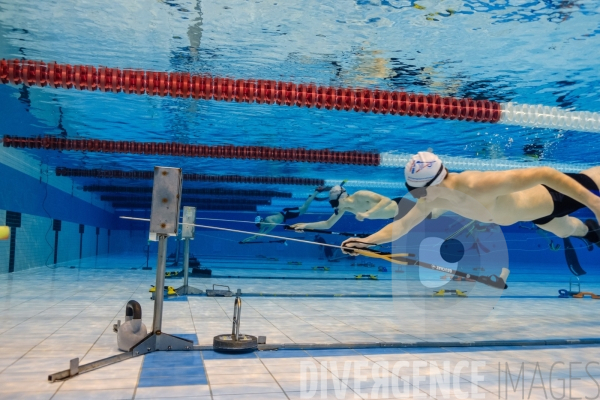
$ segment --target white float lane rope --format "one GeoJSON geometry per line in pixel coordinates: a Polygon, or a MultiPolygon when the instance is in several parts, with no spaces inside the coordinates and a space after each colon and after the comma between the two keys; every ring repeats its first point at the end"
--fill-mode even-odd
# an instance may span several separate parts
{"type": "MultiPolygon", "coordinates": [[[[257,233],[246,231],[226,228],[203,225],[196,224],[192,224],[180,223],[182,225],[192,225],[196,227],[232,232],[240,233],[273,238],[280,239],[288,241],[292,241],[314,245],[323,246],[341,249],[354,249],[349,247],[342,247],[342,246],[316,242],[274,235],[257,233]]],[[[131,217],[121,216],[118,218],[124,219],[142,221],[149,222],[151,219],[131,217]]],[[[373,246],[377,246],[377,244],[369,244],[373,246]]]]}
{"type": "MultiPolygon", "coordinates": [[[[197,217],[196,220],[205,220],[214,221],[229,222],[244,223],[251,224],[255,224],[258,222],[250,221],[243,221],[235,220],[223,219],[203,218],[197,217]]],[[[260,223],[263,224],[273,225],[284,226],[288,224],[282,224],[266,222],[261,221],[260,223]]]]}

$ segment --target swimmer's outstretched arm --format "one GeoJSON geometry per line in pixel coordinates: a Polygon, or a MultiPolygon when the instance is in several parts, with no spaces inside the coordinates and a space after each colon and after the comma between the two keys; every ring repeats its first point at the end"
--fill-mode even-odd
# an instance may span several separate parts
{"type": "Polygon", "coordinates": [[[300,231],[304,229],[328,229],[332,227],[343,215],[345,211],[340,211],[337,215],[333,214],[328,220],[324,221],[309,223],[298,223],[290,226],[295,230],[300,231]]]}
{"type": "MultiPolygon", "coordinates": [[[[375,245],[391,242],[398,239],[408,233],[413,228],[424,220],[430,213],[431,209],[427,204],[422,201],[419,201],[416,206],[412,209],[402,218],[389,224],[377,232],[367,237],[359,239],[355,238],[348,239],[341,244],[342,247],[349,247],[364,248],[375,245]]],[[[352,254],[352,252],[347,252],[342,249],[346,254],[352,254]]]]}
{"type": "Polygon", "coordinates": [[[595,213],[596,218],[600,218],[600,198],[592,193],[586,188],[578,182],[557,170],[550,167],[536,167],[527,169],[491,172],[483,172],[476,182],[470,184],[470,189],[485,192],[496,197],[528,189],[541,184],[545,185],[583,204],[595,213]]]}

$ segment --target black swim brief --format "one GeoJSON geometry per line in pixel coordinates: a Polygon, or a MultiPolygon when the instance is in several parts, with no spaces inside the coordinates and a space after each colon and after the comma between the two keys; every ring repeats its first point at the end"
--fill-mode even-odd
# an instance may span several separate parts
{"type": "MultiPolygon", "coordinates": [[[[417,203],[413,201],[408,199],[404,199],[403,197],[399,197],[392,199],[392,201],[396,202],[398,206],[398,211],[396,215],[393,219],[398,220],[404,217],[416,204],[417,203]]],[[[425,218],[429,219],[433,218],[431,213],[425,218]]]]}
{"type": "MultiPolygon", "coordinates": [[[[537,225],[547,224],[555,218],[564,217],[582,208],[585,208],[585,205],[553,189],[543,185],[551,195],[554,206],[554,210],[550,215],[531,221],[537,225]]],[[[568,173],[564,174],[567,175],[575,180],[587,189],[598,196],[599,195],[599,189],[595,182],[587,175],[578,173],[568,173]]]]}
{"type": "Polygon", "coordinates": [[[300,216],[299,207],[294,207],[292,208],[284,208],[280,213],[284,218],[284,223],[288,220],[296,218],[300,216]]]}

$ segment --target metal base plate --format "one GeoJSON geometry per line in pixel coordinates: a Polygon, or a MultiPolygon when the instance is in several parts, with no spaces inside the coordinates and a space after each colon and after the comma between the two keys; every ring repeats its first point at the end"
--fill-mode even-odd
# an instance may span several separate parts
{"type": "Polygon", "coordinates": [[[233,292],[225,290],[215,290],[207,289],[206,292],[207,296],[210,297],[231,297],[233,296],[233,292]]]}
{"type": "Polygon", "coordinates": [[[133,355],[137,356],[156,351],[178,351],[193,350],[193,343],[192,341],[175,336],[164,333],[158,334],[151,333],[142,341],[132,348],[133,355]]]}
{"type": "Polygon", "coordinates": [[[204,292],[201,290],[194,287],[187,285],[189,286],[182,286],[174,290],[176,291],[178,295],[182,296],[183,295],[202,295],[204,292]]]}

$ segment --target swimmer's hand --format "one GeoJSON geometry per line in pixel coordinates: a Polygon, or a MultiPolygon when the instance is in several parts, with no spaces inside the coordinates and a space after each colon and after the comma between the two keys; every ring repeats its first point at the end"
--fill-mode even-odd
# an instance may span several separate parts
{"type": "Polygon", "coordinates": [[[364,219],[368,219],[369,217],[368,213],[357,213],[356,215],[356,219],[359,221],[363,221],[364,219]]]}
{"type": "Polygon", "coordinates": [[[360,255],[352,250],[353,248],[360,249],[367,249],[375,244],[367,242],[363,239],[351,238],[344,241],[341,245],[343,253],[348,255],[355,256],[360,255]]]}
{"type": "Polygon", "coordinates": [[[298,223],[290,226],[290,228],[294,229],[297,232],[301,233],[305,229],[307,224],[303,223],[298,223]]]}
{"type": "Polygon", "coordinates": [[[249,237],[241,241],[240,243],[245,243],[253,241],[256,237],[257,236],[253,236],[249,237]]]}

